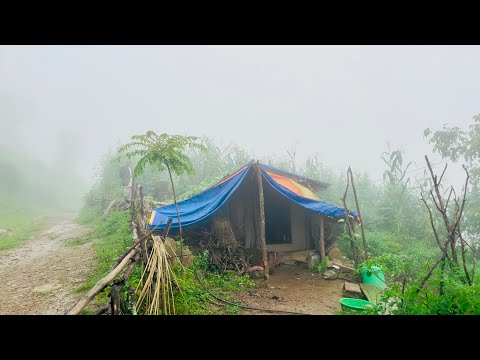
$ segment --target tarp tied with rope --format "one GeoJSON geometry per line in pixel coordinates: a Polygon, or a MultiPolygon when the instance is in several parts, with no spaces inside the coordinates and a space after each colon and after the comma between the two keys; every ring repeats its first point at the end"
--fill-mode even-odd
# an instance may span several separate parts
{"type": "MultiPolygon", "coordinates": [[[[187,227],[206,219],[215,214],[228,200],[235,192],[245,179],[247,174],[252,170],[254,162],[250,161],[240,169],[224,178],[218,183],[206,190],[188,199],[177,203],[182,227],[187,227]]],[[[327,216],[336,218],[345,216],[345,211],[344,209],[320,200],[318,196],[297,181],[288,176],[281,170],[260,163],[261,174],[266,183],[290,201],[295,203],[309,211],[327,216]]],[[[168,218],[172,219],[171,229],[179,229],[178,220],[175,205],[171,204],[153,209],[149,222],[149,228],[154,229],[161,230],[165,228],[168,218]]],[[[355,212],[351,210],[351,215],[355,217],[359,215],[355,212]]]]}

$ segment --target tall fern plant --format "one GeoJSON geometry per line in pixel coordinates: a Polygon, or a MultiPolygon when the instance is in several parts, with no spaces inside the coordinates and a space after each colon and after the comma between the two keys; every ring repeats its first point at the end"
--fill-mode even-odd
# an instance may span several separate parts
{"type": "Polygon", "coordinates": [[[161,172],[167,169],[170,178],[179,227],[181,254],[181,258],[183,261],[183,243],[182,230],[175,189],[172,176],[172,172],[178,176],[184,174],[195,175],[193,164],[185,152],[189,149],[198,149],[205,152],[206,148],[200,143],[198,138],[193,136],[170,135],[165,133],[159,135],[152,131],[148,131],[143,135],[135,135],[131,137],[131,142],[121,146],[118,150],[119,154],[128,157],[126,158],[138,157],[139,161],[135,167],[134,172],[135,176],[141,175],[147,165],[150,165],[155,172],[161,172]]]}

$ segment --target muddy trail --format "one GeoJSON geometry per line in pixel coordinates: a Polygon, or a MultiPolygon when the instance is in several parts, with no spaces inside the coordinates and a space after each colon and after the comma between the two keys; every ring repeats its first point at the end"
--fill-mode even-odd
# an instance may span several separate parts
{"type": "Polygon", "coordinates": [[[75,223],[76,213],[66,213],[58,215],[50,216],[43,221],[42,231],[25,241],[18,247],[0,252],[0,314],[64,314],[76,301],[80,295],[75,293],[75,289],[85,281],[94,266],[95,255],[90,242],[77,246],[68,246],[68,241],[88,234],[89,229],[75,223]]]}

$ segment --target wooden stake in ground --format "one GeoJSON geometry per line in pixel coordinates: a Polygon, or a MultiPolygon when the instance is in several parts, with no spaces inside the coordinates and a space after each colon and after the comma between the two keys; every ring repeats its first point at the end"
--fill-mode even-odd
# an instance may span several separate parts
{"type": "Polygon", "coordinates": [[[363,244],[365,255],[365,259],[369,259],[368,254],[367,248],[366,239],[364,231],[363,220],[361,216],[361,213],[358,199],[356,189],[354,183],[353,173],[351,169],[351,167],[349,167],[347,172],[349,172],[353,191],[357,209],[358,215],[361,220],[360,224],[362,237],[363,244]]]}
{"type": "Polygon", "coordinates": [[[106,276],[97,282],[97,283],[73,308],[66,313],[66,315],[78,315],[83,308],[99,293],[115,279],[115,278],[127,264],[130,260],[135,254],[137,250],[133,248],[128,255],[123,259],[117,267],[106,276]]]}
{"type": "Polygon", "coordinates": [[[264,197],[262,179],[261,171],[258,159],[257,159],[256,168],[258,185],[259,193],[259,211],[260,209],[259,218],[259,238],[261,245],[262,251],[264,278],[265,286],[267,285],[269,278],[269,273],[267,251],[266,247],[265,230],[265,222],[264,201],[264,197]]]}
{"type": "Polygon", "coordinates": [[[135,221],[135,203],[136,193],[135,188],[136,184],[135,179],[132,174],[132,184],[130,189],[131,193],[130,205],[131,209],[131,220],[134,221],[135,221]]]}
{"type": "Polygon", "coordinates": [[[320,229],[319,234],[320,232],[319,240],[319,244],[321,259],[323,260],[325,257],[325,249],[324,230],[324,218],[322,215],[320,218],[320,229]]]}
{"type": "MultiPolygon", "coordinates": [[[[178,222],[179,227],[180,245],[180,261],[183,266],[183,242],[182,229],[179,212],[176,195],[173,179],[171,173],[170,167],[168,163],[168,161],[166,164],[171,183],[174,200],[178,222]]],[[[181,267],[181,268],[183,272],[183,267],[181,267]]]]}

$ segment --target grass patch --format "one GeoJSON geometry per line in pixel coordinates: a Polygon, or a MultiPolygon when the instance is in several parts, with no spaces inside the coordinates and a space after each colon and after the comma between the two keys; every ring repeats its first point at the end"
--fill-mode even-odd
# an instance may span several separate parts
{"type": "Polygon", "coordinates": [[[81,225],[93,225],[98,224],[101,220],[102,216],[101,212],[101,208],[96,206],[93,207],[85,205],[80,209],[76,222],[81,225]]]}
{"type": "Polygon", "coordinates": [[[70,247],[74,247],[83,245],[92,241],[92,240],[91,236],[83,236],[85,237],[81,237],[70,239],[66,242],[66,246],[70,247]]]}
{"type": "Polygon", "coordinates": [[[175,269],[179,280],[179,285],[182,290],[182,292],[175,295],[176,314],[239,314],[240,308],[233,305],[224,304],[207,293],[195,277],[195,271],[198,271],[202,281],[209,290],[220,297],[231,302],[237,301],[231,294],[232,292],[245,291],[251,290],[255,285],[254,281],[248,276],[241,276],[235,273],[220,274],[215,272],[210,271],[208,263],[208,252],[195,255],[195,261],[193,266],[185,269],[184,274],[180,273],[178,268],[175,269]],[[225,305],[220,307],[210,302],[210,298],[217,303],[225,305]]]}
{"type": "Polygon", "coordinates": [[[15,247],[21,244],[21,242],[27,239],[41,229],[41,216],[45,214],[44,210],[32,207],[23,207],[19,205],[16,206],[10,203],[6,203],[0,202],[0,228],[13,230],[8,235],[0,236],[0,250],[3,250],[15,247]]]}
{"type": "MultiPolygon", "coordinates": [[[[85,292],[91,289],[97,282],[111,271],[112,267],[118,259],[118,257],[132,245],[132,237],[130,227],[130,215],[128,211],[113,213],[101,221],[97,222],[93,230],[91,237],[97,239],[92,246],[95,252],[96,258],[96,265],[89,279],[76,290],[79,292],[85,292]]],[[[100,306],[108,302],[108,297],[109,289],[107,288],[94,299],[93,306],[100,306]]]]}

